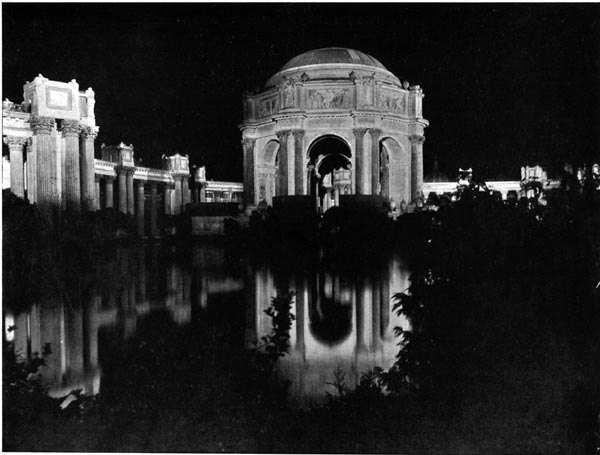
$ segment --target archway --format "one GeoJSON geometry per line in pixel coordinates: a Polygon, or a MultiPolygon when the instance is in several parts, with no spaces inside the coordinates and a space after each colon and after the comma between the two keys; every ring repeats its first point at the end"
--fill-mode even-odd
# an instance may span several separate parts
{"type": "Polygon", "coordinates": [[[280,143],[275,140],[270,140],[259,155],[258,160],[258,175],[258,182],[257,203],[264,200],[267,204],[272,205],[273,197],[277,195],[279,185],[277,168],[278,164],[279,151],[280,143]]]}
{"type": "Polygon", "coordinates": [[[398,206],[403,200],[407,203],[411,201],[410,193],[411,179],[410,170],[411,163],[409,153],[403,148],[401,144],[391,137],[386,137],[380,141],[379,145],[380,161],[380,193],[384,198],[394,199],[398,206]]]}
{"type": "Polygon", "coordinates": [[[331,207],[339,204],[339,194],[351,194],[351,152],[349,146],[340,137],[329,135],[317,138],[310,146],[308,152],[308,194],[316,198],[317,208],[324,211],[331,207]]]}

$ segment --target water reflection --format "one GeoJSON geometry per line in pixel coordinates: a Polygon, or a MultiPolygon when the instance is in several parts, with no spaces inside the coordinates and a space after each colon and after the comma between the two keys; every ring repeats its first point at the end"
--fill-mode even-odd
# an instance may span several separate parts
{"type": "Polygon", "coordinates": [[[304,406],[323,401],[326,397],[326,391],[335,392],[327,383],[333,381],[333,373],[338,367],[344,372],[347,385],[351,388],[356,386],[362,373],[376,366],[387,369],[394,363],[398,348],[393,328],[398,326],[408,329],[408,321],[392,312],[392,295],[408,288],[408,271],[398,257],[390,259],[386,273],[377,277],[367,275],[357,279],[332,270],[320,269],[309,275],[297,275],[286,279],[281,272],[265,267],[256,270],[254,274],[254,303],[249,309],[246,339],[248,347],[254,346],[257,340],[271,331],[271,321],[264,311],[269,305],[271,297],[292,290],[295,294],[291,311],[297,316],[291,327],[290,353],[278,362],[279,375],[292,381],[289,391],[290,398],[295,405],[304,406]]]}
{"type": "Polygon", "coordinates": [[[272,329],[272,321],[264,312],[274,296],[290,290],[296,292],[292,310],[296,317],[291,329],[290,353],[278,363],[278,374],[291,381],[290,398],[296,405],[305,405],[325,398],[334,370],[339,367],[345,372],[347,384],[353,388],[364,371],[376,366],[388,369],[394,362],[398,349],[393,330],[395,326],[407,327],[407,321],[392,313],[391,296],[408,288],[408,270],[398,257],[391,258],[383,272],[357,274],[318,264],[312,272],[287,270],[267,265],[250,267],[242,257],[232,265],[221,246],[195,245],[185,261],[181,256],[168,255],[158,246],[116,249],[113,255],[80,272],[92,274],[92,286],[74,290],[71,297],[53,297],[17,313],[5,308],[5,327],[14,326],[14,330],[5,334],[22,357],[31,358],[48,342],[53,351],[41,373],[52,397],[63,396],[75,388],[90,394],[100,393],[102,369],[110,365],[112,349],[134,334],[142,318],[158,309],[179,325],[188,324],[200,315],[210,317],[210,308],[222,307],[223,301],[238,301],[245,295],[245,346],[251,347],[272,329]]]}

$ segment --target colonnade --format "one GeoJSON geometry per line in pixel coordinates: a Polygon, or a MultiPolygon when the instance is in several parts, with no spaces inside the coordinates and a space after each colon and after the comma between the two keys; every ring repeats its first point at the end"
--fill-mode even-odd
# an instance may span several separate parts
{"type": "Polygon", "coordinates": [[[176,215],[183,213],[186,205],[190,203],[191,197],[189,186],[189,176],[175,176],[173,182],[164,182],[134,178],[135,167],[118,167],[116,170],[117,176],[96,174],[95,178],[96,210],[116,207],[121,213],[135,216],[137,234],[143,237],[147,235],[157,238],[160,234],[158,222],[159,214],[176,215]],[[162,195],[163,204],[160,208],[159,200],[162,195]],[[146,230],[146,221],[149,217],[149,228],[146,230]],[[146,208],[146,201],[149,197],[150,203],[146,208]]]}
{"type": "Polygon", "coordinates": [[[97,129],[80,123],[79,121],[66,119],[57,124],[55,119],[50,117],[31,116],[30,121],[32,136],[24,136],[8,134],[3,138],[9,149],[11,185],[11,192],[20,198],[27,198],[31,203],[36,203],[44,215],[49,216],[54,210],[59,208],[74,212],[85,210],[94,210],[96,205],[94,186],[94,142],[97,135],[97,129]]]}

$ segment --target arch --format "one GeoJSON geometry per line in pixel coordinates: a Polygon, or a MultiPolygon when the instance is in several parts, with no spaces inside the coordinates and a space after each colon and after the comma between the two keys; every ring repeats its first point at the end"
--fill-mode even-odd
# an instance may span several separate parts
{"type": "Polygon", "coordinates": [[[279,140],[271,139],[265,145],[259,152],[257,157],[256,174],[256,189],[257,187],[256,198],[257,202],[265,201],[268,205],[272,205],[273,197],[277,196],[277,182],[278,174],[277,169],[280,144],[279,140]]]}
{"type": "Polygon", "coordinates": [[[306,158],[310,161],[311,157],[311,153],[313,152],[315,146],[324,141],[330,139],[336,140],[342,142],[347,148],[349,158],[352,154],[351,150],[352,150],[351,144],[343,137],[339,135],[331,133],[327,133],[317,137],[310,143],[307,149],[306,154],[306,158]]]}
{"type": "Polygon", "coordinates": [[[411,161],[409,152],[395,138],[388,136],[384,136],[379,142],[380,159],[381,169],[380,173],[381,193],[384,197],[395,200],[399,205],[403,199],[408,204],[411,199],[411,194],[410,190],[411,186],[411,161]]]}
{"type": "Polygon", "coordinates": [[[315,197],[317,207],[323,211],[339,204],[339,195],[351,193],[351,179],[347,178],[348,173],[352,168],[352,149],[350,145],[344,138],[334,134],[324,134],[314,139],[307,149],[308,167],[307,181],[308,185],[308,194],[315,197]]]}
{"type": "Polygon", "coordinates": [[[267,142],[259,156],[259,160],[257,161],[261,164],[274,165],[278,164],[276,162],[279,149],[280,145],[279,141],[272,139],[267,142]]]}

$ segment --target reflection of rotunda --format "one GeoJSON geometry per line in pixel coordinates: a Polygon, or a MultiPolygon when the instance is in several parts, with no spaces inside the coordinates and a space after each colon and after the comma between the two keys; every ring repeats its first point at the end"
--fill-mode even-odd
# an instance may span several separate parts
{"type": "Polygon", "coordinates": [[[267,81],[263,91],[244,97],[244,121],[241,126],[244,152],[244,185],[246,202],[253,205],[265,199],[271,205],[274,196],[308,196],[325,208],[338,204],[340,196],[352,194],[381,196],[385,199],[410,202],[421,192],[423,177],[423,132],[428,123],[422,116],[423,92],[418,85],[403,84],[376,59],[359,51],[342,48],[326,48],[307,52],[292,59],[267,81]]]}

